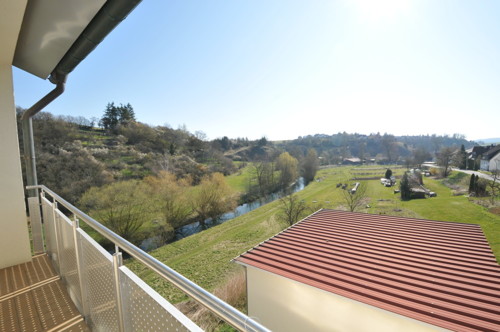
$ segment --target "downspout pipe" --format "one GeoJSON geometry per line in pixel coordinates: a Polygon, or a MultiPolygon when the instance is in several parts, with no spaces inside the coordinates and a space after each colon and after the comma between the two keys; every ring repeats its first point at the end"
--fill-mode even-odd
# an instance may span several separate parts
{"type": "MultiPolygon", "coordinates": [[[[57,75],[56,87],[45,96],[23,113],[21,117],[23,140],[24,159],[26,168],[26,177],[28,186],[33,186],[37,185],[36,160],[35,154],[34,139],[32,121],[32,117],[42,110],[64,92],[67,74],[57,75]]],[[[35,190],[28,190],[28,197],[37,197],[37,191],[35,190]]]]}

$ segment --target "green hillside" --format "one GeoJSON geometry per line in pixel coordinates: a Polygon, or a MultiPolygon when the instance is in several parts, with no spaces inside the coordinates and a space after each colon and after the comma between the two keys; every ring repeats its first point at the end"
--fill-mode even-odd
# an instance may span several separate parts
{"type": "MultiPolygon", "coordinates": [[[[208,290],[212,290],[224,280],[225,276],[240,267],[230,261],[235,257],[274,235],[287,227],[276,218],[280,210],[280,201],[275,201],[249,213],[197,234],[160,248],[150,253],[155,257],[208,290]]],[[[398,194],[394,194],[393,189],[382,186],[378,179],[366,180],[368,199],[361,212],[394,215],[447,221],[480,224],[498,260],[500,260],[500,215],[492,214],[485,208],[470,201],[464,196],[454,196],[449,188],[442,184],[440,180],[424,178],[425,186],[437,193],[437,197],[401,202],[398,194]]],[[[314,209],[324,208],[345,209],[340,189],[336,188],[337,183],[342,182],[353,183],[352,177],[379,178],[384,174],[385,169],[378,167],[340,167],[321,170],[317,175],[317,179],[297,195],[304,200],[314,209]]],[[[165,297],[174,303],[187,299],[183,294],[151,272],[130,261],[128,265],[165,297]]],[[[396,175],[402,174],[403,169],[393,169],[396,175]]]]}

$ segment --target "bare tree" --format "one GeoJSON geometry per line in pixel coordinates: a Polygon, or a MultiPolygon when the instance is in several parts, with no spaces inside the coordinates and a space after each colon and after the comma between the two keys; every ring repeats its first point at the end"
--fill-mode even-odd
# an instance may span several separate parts
{"type": "Polygon", "coordinates": [[[366,192],[366,188],[367,188],[365,183],[361,182],[357,187],[356,190],[351,190],[351,188],[347,188],[342,190],[342,196],[345,203],[349,211],[353,212],[360,208],[365,202],[367,197],[366,192]]]}
{"type": "Polygon", "coordinates": [[[135,241],[141,227],[149,218],[149,211],[150,203],[143,183],[135,180],[116,182],[100,187],[92,187],[83,195],[80,203],[85,210],[90,210],[90,215],[94,217],[119,235],[130,241],[135,241]]]}
{"type": "Polygon", "coordinates": [[[423,148],[417,148],[413,153],[413,163],[419,168],[420,168],[422,163],[423,163],[431,158],[431,156],[429,152],[423,148]]]}
{"type": "Polygon", "coordinates": [[[207,141],[208,137],[206,133],[202,131],[198,130],[199,131],[195,131],[194,136],[198,139],[202,141],[207,141]]]}
{"type": "Polygon", "coordinates": [[[280,173],[279,180],[281,188],[284,190],[288,189],[288,186],[293,183],[297,179],[298,175],[298,169],[297,167],[298,163],[297,159],[292,156],[287,152],[282,152],[278,157],[276,163],[276,168],[280,173]]]}
{"type": "Polygon", "coordinates": [[[191,183],[189,178],[181,179],[177,179],[174,174],[161,170],[157,176],[150,176],[145,178],[144,182],[149,185],[149,190],[150,199],[154,204],[155,208],[162,214],[165,223],[169,224],[174,228],[181,226],[184,221],[192,214],[192,209],[190,205],[189,192],[191,183]]]}
{"type": "Polygon", "coordinates": [[[313,149],[309,149],[307,154],[302,163],[302,174],[306,183],[308,183],[314,180],[316,174],[318,169],[318,159],[316,151],[313,149]]]}
{"type": "Polygon", "coordinates": [[[292,225],[301,219],[304,213],[307,209],[307,206],[303,200],[300,200],[296,194],[292,194],[285,196],[280,199],[281,204],[281,210],[279,216],[280,219],[290,225],[292,225]]]}
{"type": "Polygon", "coordinates": [[[397,147],[397,142],[394,136],[388,134],[384,134],[382,138],[382,144],[385,150],[387,158],[389,162],[395,160],[396,149],[397,147]]]}
{"type": "Polygon", "coordinates": [[[500,161],[495,161],[495,169],[491,171],[492,175],[492,180],[488,182],[488,187],[490,195],[490,203],[493,205],[495,202],[496,197],[499,195],[500,191],[500,184],[498,181],[500,178],[500,161]]]}
{"type": "Polygon", "coordinates": [[[195,190],[191,202],[193,210],[198,214],[199,221],[203,223],[207,219],[217,220],[225,213],[234,209],[236,206],[238,198],[236,193],[227,184],[224,177],[221,173],[213,173],[213,174],[205,176],[195,190]]]}
{"type": "Polygon", "coordinates": [[[446,178],[450,173],[451,171],[451,166],[454,155],[455,149],[451,147],[445,147],[441,149],[437,155],[437,164],[442,167],[441,168],[442,176],[446,178]]]}
{"type": "Polygon", "coordinates": [[[257,180],[257,184],[259,189],[259,196],[263,197],[268,194],[275,190],[276,184],[276,180],[275,182],[274,175],[275,171],[273,163],[267,162],[260,162],[254,164],[254,171],[255,179],[257,180]]]}

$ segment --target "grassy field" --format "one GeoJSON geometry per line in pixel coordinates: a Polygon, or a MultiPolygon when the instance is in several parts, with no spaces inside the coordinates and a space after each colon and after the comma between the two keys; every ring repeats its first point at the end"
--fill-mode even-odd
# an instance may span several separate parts
{"type": "Polygon", "coordinates": [[[247,190],[249,182],[252,176],[253,168],[252,162],[247,164],[247,165],[239,170],[235,173],[226,177],[226,181],[228,185],[239,193],[243,193],[247,190]]]}
{"type": "MultiPolygon", "coordinates": [[[[400,201],[399,194],[394,194],[394,188],[387,188],[381,185],[379,179],[386,173],[384,168],[372,166],[373,167],[343,167],[326,169],[319,171],[316,180],[297,195],[315,209],[323,208],[344,209],[341,190],[336,188],[336,184],[340,182],[351,184],[355,182],[352,178],[377,178],[370,180],[366,180],[368,199],[361,212],[404,216],[438,220],[480,224],[498,260],[500,256],[500,216],[491,213],[485,208],[471,202],[464,196],[454,196],[451,189],[445,186],[438,180],[424,178],[424,186],[437,193],[437,197],[425,199],[417,199],[406,202],[400,201]]],[[[241,267],[229,261],[237,256],[279,232],[287,226],[277,221],[276,216],[280,208],[280,203],[275,201],[249,213],[197,234],[155,250],[151,254],[163,262],[208,290],[212,290],[224,281],[225,276],[241,267]]],[[[162,295],[175,303],[187,298],[173,286],[157,277],[153,272],[147,271],[133,261],[127,264],[162,295]]],[[[404,169],[392,169],[397,177],[403,173],[404,169]]],[[[240,176],[245,177],[247,173],[243,171],[240,176]]],[[[239,181],[233,178],[234,184],[239,181]]]]}

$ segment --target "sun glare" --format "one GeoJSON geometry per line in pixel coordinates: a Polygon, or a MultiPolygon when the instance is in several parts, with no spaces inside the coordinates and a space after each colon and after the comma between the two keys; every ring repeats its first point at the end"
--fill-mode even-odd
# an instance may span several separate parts
{"type": "Polygon", "coordinates": [[[355,7],[360,16],[363,21],[376,22],[385,22],[389,21],[398,17],[409,9],[410,5],[410,0],[351,0],[347,2],[355,7]]]}

